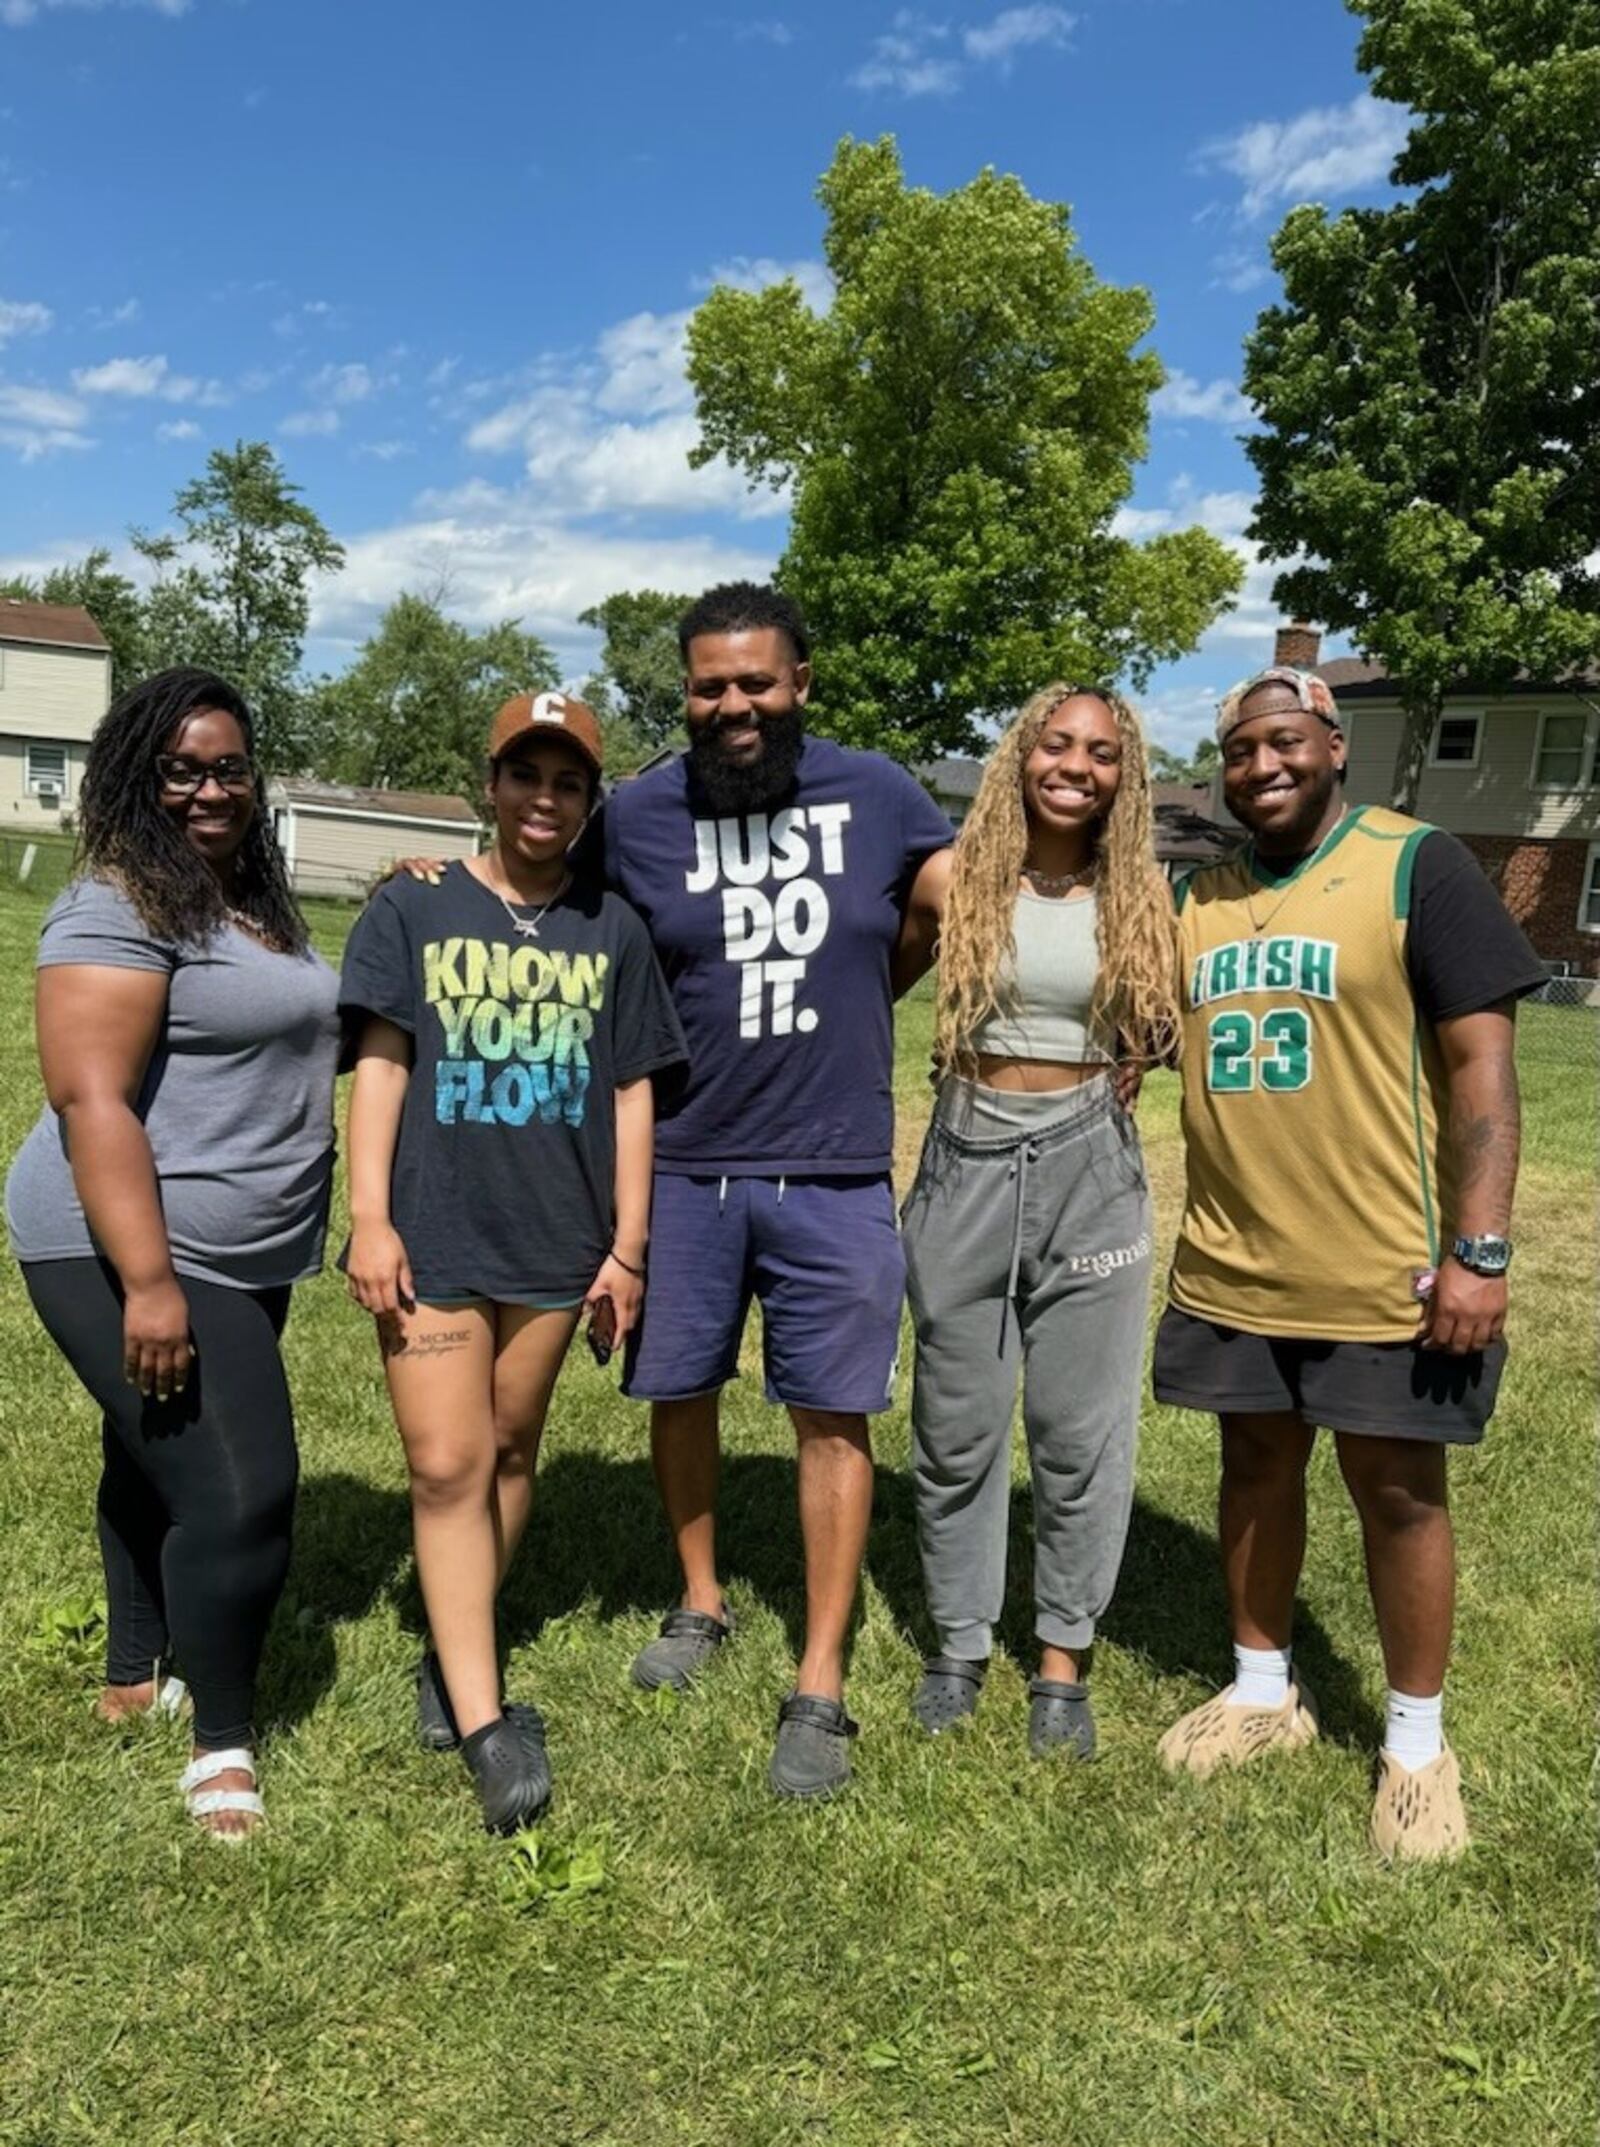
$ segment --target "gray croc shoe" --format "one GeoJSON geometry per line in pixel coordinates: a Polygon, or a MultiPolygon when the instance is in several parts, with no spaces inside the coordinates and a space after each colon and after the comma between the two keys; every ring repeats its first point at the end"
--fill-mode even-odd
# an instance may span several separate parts
{"type": "Polygon", "coordinates": [[[549,1806],[553,1790],[552,1776],[546,1749],[546,1729],[544,1720],[535,1706],[513,1702],[505,1707],[504,1719],[516,1731],[529,1761],[531,1786],[537,1801],[536,1818],[549,1806]]]}
{"type": "MultiPolygon", "coordinates": [[[[536,1755],[524,1722],[505,1715],[466,1736],[460,1749],[476,1789],[486,1830],[506,1835],[533,1823],[548,1806],[551,1791],[550,1772],[543,1755],[542,1726],[536,1755]]],[[[519,1710],[520,1716],[532,1710],[519,1710]]]]}
{"type": "Polygon", "coordinates": [[[922,1678],[912,1699],[912,1711],[919,1724],[932,1736],[975,1713],[988,1666],[987,1659],[967,1660],[937,1656],[924,1661],[922,1678]]]}
{"type": "Polygon", "coordinates": [[[774,1794],[785,1799],[823,1800],[846,1788],[851,1776],[849,1741],[858,1735],[860,1726],[849,1717],[841,1703],[821,1696],[792,1692],[780,1706],[778,1734],[767,1780],[774,1794]]]}
{"type": "Polygon", "coordinates": [[[730,1639],[735,1628],[732,1613],[724,1603],[722,1618],[683,1608],[670,1611],[662,1621],[659,1636],[636,1656],[630,1669],[633,1683],[649,1692],[664,1687],[680,1691],[687,1690],[720,1647],[730,1639]]]}
{"type": "Polygon", "coordinates": [[[1029,1749],[1036,1758],[1059,1752],[1070,1759],[1092,1760],[1096,1751],[1096,1728],[1087,1684],[1035,1678],[1030,1683],[1029,1749]]]}
{"type": "Polygon", "coordinates": [[[428,1751],[445,1752],[456,1750],[461,1742],[437,1655],[430,1647],[423,1655],[416,1671],[416,1733],[419,1746],[428,1751]]]}

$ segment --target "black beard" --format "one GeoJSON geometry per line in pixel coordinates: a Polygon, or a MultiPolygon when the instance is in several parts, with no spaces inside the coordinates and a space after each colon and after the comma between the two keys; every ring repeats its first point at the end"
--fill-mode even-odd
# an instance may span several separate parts
{"type": "Polygon", "coordinates": [[[783,714],[758,718],[763,750],[753,762],[743,765],[727,761],[718,742],[716,723],[691,731],[687,759],[692,784],[717,814],[727,816],[743,815],[771,805],[792,790],[805,737],[803,712],[798,707],[783,714]]]}

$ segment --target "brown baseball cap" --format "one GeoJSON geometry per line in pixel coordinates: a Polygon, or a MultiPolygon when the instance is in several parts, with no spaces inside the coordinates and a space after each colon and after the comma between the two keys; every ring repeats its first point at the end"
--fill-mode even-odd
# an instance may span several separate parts
{"type": "Polygon", "coordinates": [[[553,690],[514,696],[501,707],[491,725],[488,741],[488,756],[494,761],[526,736],[552,730],[562,732],[592,766],[597,776],[603,772],[603,742],[599,722],[594,710],[576,697],[553,690]]]}

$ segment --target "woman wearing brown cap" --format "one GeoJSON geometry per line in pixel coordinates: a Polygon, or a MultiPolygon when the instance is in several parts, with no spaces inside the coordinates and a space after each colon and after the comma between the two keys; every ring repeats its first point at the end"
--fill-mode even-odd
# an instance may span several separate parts
{"type": "Polygon", "coordinates": [[[349,1130],[352,1233],[345,1260],[352,1297],[376,1316],[390,1392],[410,1472],[417,1565],[432,1638],[418,1676],[418,1735],[429,1749],[461,1749],[490,1829],[507,1832],[536,1818],[551,1796],[542,1720],[534,1708],[503,1704],[493,1602],[527,1518],[537,1448],[555,1381],[584,1307],[597,1356],[609,1355],[635,1324],[642,1296],[653,1143],[652,1074],[682,1061],[683,1039],[643,924],[624,900],[574,877],[568,856],[599,795],[603,745],[593,711],[560,693],[511,700],[490,729],[487,795],[495,837],[485,855],[449,864],[436,885],[401,875],[382,886],[350,935],[340,1003],[361,1021],[349,1130]]]}

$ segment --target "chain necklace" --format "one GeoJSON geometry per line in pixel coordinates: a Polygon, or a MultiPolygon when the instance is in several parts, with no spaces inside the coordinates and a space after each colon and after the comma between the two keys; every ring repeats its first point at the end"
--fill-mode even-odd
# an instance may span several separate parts
{"type": "Polygon", "coordinates": [[[531,917],[519,916],[511,902],[501,890],[488,881],[482,882],[501,904],[515,932],[524,939],[535,940],[540,937],[539,927],[550,908],[564,895],[571,883],[571,872],[564,872],[560,881],[551,895],[536,909],[531,917]]]}
{"type": "Polygon", "coordinates": [[[1063,894],[1078,886],[1091,882],[1096,875],[1098,860],[1093,858],[1088,865],[1078,871],[1062,875],[1048,875],[1024,862],[1022,873],[1036,891],[1045,895],[1063,894]]]}
{"type": "MultiPolygon", "coordinates": [[[[1346,818],[1348,807],[1343,806],[1337,819],[1312,852],[1293,869],[1288,886],[1263,921],[1256,918],[1252,890],[1247,886],[1244,902],[1254,937],[1261,938],[1291,897],[1301,877],[1315,865],[1346,818]]],[[[1258,868],[1256,847],[1253,840],[1247,850],[1245,862],[1250,879],[1254,881],[1258,868]]]]}

